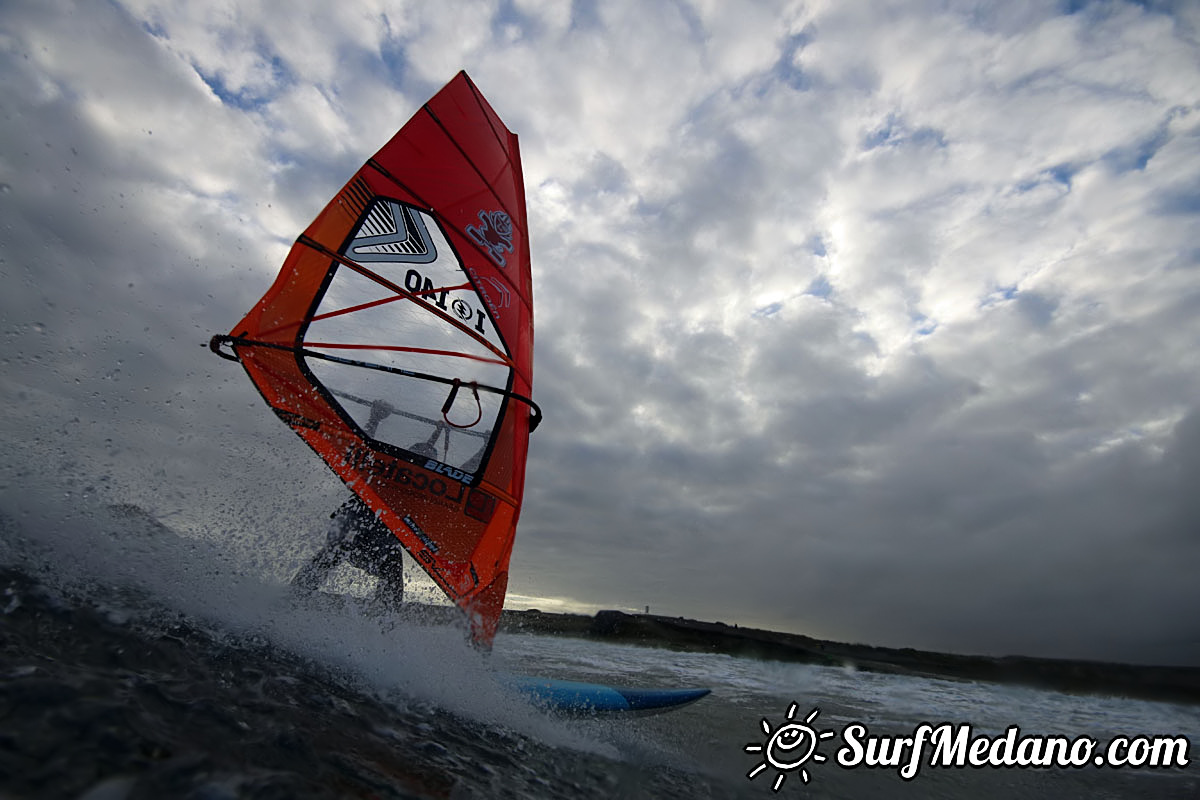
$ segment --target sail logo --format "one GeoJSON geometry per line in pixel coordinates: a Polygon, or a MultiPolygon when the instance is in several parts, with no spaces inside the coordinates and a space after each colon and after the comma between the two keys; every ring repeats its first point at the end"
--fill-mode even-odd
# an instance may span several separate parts
{"type": "Polygon", "coordinates": [[[474,268],[466,267],[467,271],[477,290],[478,295],[482,298],[490,311],[494,320],[500,319],[500,311],[511,306],[511,293],[501,282],[489,276],[480,276],[474,268]],[[489,285],[496,295],[495,299],[488,290],[489,285]]]}
{"type": "Polygon", "coordinates": [[[475,315],[475,313],[466,302],[459,298],[455,298],[451,304],[451,308],[456,315],[461,319],[465,321],[470,321],[475,315]]]}
{"type": "Polygon", "coordinates": [[[321,421],[311,419],[293,411],[272,406],[271,408],[278,417],[293,428],[298,427],[314,430],[320,430],[321,426],[321,421]]]}
{"type": "Polygon", "coordinates": [[[424,465],[425,469],[444,475],[469,486],[475,479],[474,474],[460,470],[438,461],[429,458],[424,465]]]}
{"type": "Polygon", "coordinates": [[[513,241],[513,230],[511,218],[504,211],[478,211],[479,225],[467,225],[466,231],[478,246],[484,249],[492,260],[500,267],[506,267],[505,254],[514,252],[513,241]]]}
{"type": "Polygon", "coordinates": [[[484,296],[490,307],[494,309],[499,308],[506,308],[510,306],[511,302],[511,295],[508,289],[499,281],[490,277],[484,276],[479,279],[481,292],[484,296]],[[497,298],[494,302],[491,297],[492,292],[496,293],[497,298]],[[491,286],[491,292],[487,291],[484,287],[485,284],[491,286]]]}
{"type": "Polygon", "coordinates": [[[402,520],[412,533],[433,553],[437,553],[440,549],[436,542],[431,538],[425,532],[410,515],[405,515],[402,520]]]}

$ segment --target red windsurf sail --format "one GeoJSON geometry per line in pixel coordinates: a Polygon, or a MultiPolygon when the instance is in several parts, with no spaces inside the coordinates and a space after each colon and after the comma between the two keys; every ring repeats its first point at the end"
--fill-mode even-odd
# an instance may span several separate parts
{"type": "Polygon", "coordinates": [[[439,586],[467,615],[473,640],[488,646],[494,635],[506,592],[509,560],[522,499],[529,433],[541,418],[531,398],[533,318],[527,219],[518,143],[465,73],[459,73],[356,173],[295,242],[273,285],[228,336],[213,337],[213,350],[240,361],[268,404],[377,515],[439,586]]]}

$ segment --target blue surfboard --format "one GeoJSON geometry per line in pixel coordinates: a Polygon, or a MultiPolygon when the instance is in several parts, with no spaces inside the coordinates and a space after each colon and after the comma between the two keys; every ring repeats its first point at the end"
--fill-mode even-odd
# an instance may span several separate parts
{"type": "Polygon", "coordinates": [[[708,695],[711,690],[704,688],[671,689],[653,688],[624,688],[592,683],[508,674],[501,676],[502,683],[519,692],[538,706],[553,711],[571,714],[652,714],[676,709],[694,702],[708,695]]]}

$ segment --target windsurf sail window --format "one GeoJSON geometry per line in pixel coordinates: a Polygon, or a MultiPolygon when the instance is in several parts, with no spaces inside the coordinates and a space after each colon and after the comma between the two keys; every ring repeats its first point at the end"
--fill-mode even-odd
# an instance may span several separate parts
{"type": "Polygon", "coordinates": [[[507,391],[512,383],[513,363],[482,299],[435,220],[418,209],[387,198],[376,198],[342,251],[348,262],[358,262],[360,269],[338,262],[302,337],[304,362],[317,384],[332,396],[331,402],[378,447],[405,457],[431,458],[472,474],[483,465],[507,397],[499,392],[461,392],[454,387],[466,384],[507,391]],[[389,367],[387,371],[327,359],[328,355],[389,367]],[[427,376],[451,377],[449,385],[427,376]]]}
{"type": "Polygon", "coordinates": [[[267,403],[375,513],[444,592],[466,613],[474,641],[487,646],[494,635],[507,587],[508,565],[522,500],[528,437],[542,416],[531,396],[533,335],[532,287],[523,181],[517,141],[465,73],[458,74],[366,162],[297,239],[272,286],[228,335],[212,337],[213,351],[240,362],[267,403]]]}

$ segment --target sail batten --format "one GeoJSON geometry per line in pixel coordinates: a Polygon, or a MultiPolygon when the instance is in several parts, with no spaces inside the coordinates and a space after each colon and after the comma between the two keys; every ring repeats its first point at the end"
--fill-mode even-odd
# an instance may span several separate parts
{"type": "Polygon", "coordinates": [[[465,74],[460,73],[363,165],[297,239],[271,288],[228,336],[213,339],[231,350],[274,412],[306,442],[391,531],[425,571],[466,614],[473,640],[487,646],[494,635],[508,581],[508,565],[522,500],[529,433],[542,416],[531,398],[533,321],[527,221],[517,142],[465,74]]]}
{"type": "Polygon", "coordinates": [[[490,358],[463,352],[408,346],[373,344],[349,343],[315,342],[309,341],[306,346],[311,349],[323,348],[328,349],[367,350],[447,356],[467,359],[504,366],[511,366],[511,361],[490,358]]]}
{"type": "MultiPolygon", "coordinates": [[[[396,297],[422,303],[421,294],[439,294],[432,286],[428,289],[423,288],[419,291],[411,291],[398,285],[376,272],[339,253],[330,252],[320,243],[309,240],[302,236],[298,243],[328,255],[340,264],[384,288],[395,293],[396,297]]],[[[458,328],[468,336],[478,341],[501,357],[505,355],[494,345],[485,340],[460,321],[453,318],[438,308],[428,307],[429,312],[437,315],[446,323],[458,328]]],[[[333,310],[324,313],[312,315],[306,322],[318,321],[337,315],[333,310]]],[[[472,284],[468,283],[442,291],[475,288],[472,284]]],[[[365,303],[363,307],[370,307],[379,303],[365,303]]]]}

